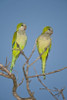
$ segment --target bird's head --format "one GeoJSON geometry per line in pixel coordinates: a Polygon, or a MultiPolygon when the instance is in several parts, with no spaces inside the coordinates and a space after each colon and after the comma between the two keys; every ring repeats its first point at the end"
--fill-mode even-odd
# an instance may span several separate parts
{"type": "Polygon", "coordinates": [[[53,30],[50,26],[46,26],[46,28],[45,26],[42,32],[42,34],[46,34],[50,36],[53,34],[53,30]]]}
{"type": "Polygon", "coordinates": [[[17,26],[16,32],[17,31],[22,30],[22,31],[26,30],[27,26],[23,23],[19,23],[17,26]]]}

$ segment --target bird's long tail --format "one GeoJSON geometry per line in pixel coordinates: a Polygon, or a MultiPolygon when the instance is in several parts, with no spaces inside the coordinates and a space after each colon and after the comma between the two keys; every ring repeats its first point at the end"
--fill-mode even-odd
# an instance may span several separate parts
{"type": "MultiPolygon", "coordinates": [[[[43,58],[42,56],[42,74],[46,73],[45,72],[46,62],[46,57],[43,58]]],[[[44,76],[44,80],[46,77],[47,76],[44,76]]]]}
{"type": "Polygon", "coordinates": [[[15,65],[16,59],[17,58],[13,56],[12,59],[11,65],[10,67],[10,71],[11,73],[13,68],[15,65]]]}

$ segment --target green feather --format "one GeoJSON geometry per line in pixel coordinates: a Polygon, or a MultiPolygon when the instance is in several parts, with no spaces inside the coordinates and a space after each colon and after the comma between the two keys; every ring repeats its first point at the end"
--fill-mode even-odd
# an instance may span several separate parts
{"type": "Polygon", "coordinates": [[[43,28],[42,34],[45,34],[46,31],[48,31],[48,29],[52,28],[49,26],[47,26],[43,28]]]}
{"type": "Polygon", "coordinates": [[[10,72],[12,72],[12,70],[15,65],[15,63],[20,54],[20,51],[16,49],[20,49],[19,48],[20,47],[22,51],[26,45],[27,39],[27,37],[25,33],[25,30],[20,30],[19,32],[19,28],[22,27],[20,26],[25,27],[25,23],[24,26],[22,24],[24,23],[21,23],[17,25],[17,31],[14,33],[12,43],[12,60],[10,68],[10,72]],[[18,44],[18,45],[17,46],[17,44],[18,44]],[[19,47],[18,46],[19,44],[19,47]]]}
{"type": "MultiPolygon", "coordinates": [[[[43,75],[45,73],[46,63],[46,59],[47,61],[49,50],[50,52],[51,44],[42,55],[41,57],[42,61],[42,71],[43,75]]],[[[44,75],[44,80],[46,78],[44,75]]]]}
{"type": "MultiPolygon", "coordinates": [[[[42,72],[43,74],[45,73],[46,62],[48,55],[49,52],[51,47],[51,39],[50,37],[53,31],[52,31],[52,28],[50,26],[47,26],[43,30],[40,36],[37,38],[37,48],[40,55],[41,55],[41,61],[42,61],[42,72]],[[42,53],[43,53],[43,54],[42,53]],[[41,54],[42,54],[42,55],[41,54]]],[[[44,76],[44,79],[45,79],[45,76],[44,76]]]]}
{"type": "Polygon", "coordinates": [[[12,60],[10,70],[11,73],[12,71],[12,70],[15,65],[16,60],[17,58],[13,56],[12,55],[12,60]]]}
{"type": "Polygon", "coordinates": [[[17,32],[15,32],[13,36],[12,44],[12,48],[13,48],[16,41],[17,36],[17,32]]]}
{"type": "Polygon", "coordinates": [[[23,24],[24,23],[19,23],[17,26],[17,30],[16,31],[20,30],[19,29],[23,24]]]}

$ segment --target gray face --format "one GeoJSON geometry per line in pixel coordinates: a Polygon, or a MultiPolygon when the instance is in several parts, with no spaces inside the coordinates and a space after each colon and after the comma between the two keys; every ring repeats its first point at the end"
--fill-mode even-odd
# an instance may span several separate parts
{"type": "Polygon", "coordinates": [[[53,33],[53,29],[51,28],[49,28],[48,31],[45,32],[45,33],[47,36],[51,36],[53,33]]]}
{"type": "Polygon", "coordinates": [[[21,24],[21,26],[18,31],[17,31],[19,35],[24,35],[25,34],[26,26],[24,23],[22,26],[21,24]]]}
{"type": "Polygon", "coordinates": [[[22,27],[19,28],[19,31],[23,31],[26,30],[26,25],[24,24],[20,26],[22,27]]]}

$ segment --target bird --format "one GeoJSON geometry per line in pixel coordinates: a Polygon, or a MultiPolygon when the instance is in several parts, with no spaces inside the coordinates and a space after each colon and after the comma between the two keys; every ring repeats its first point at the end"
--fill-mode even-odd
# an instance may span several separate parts
{"type": "Polygon", "coordinates": [[[16,61],[20,54],[20,51],[16,49],[19,49],[19,47],[22,51],[26,45],[27,41],[27,37],[26,32],[25,32],[27,27],[26,24],[22,23],[20,23],[17,25],[16,32],[15,31],[13,36],[12,43],[12,60],[10,68],[10,74],[12,72],[13,68],[15,65],[16,61]]]}
{"type": "MultiPolygon", "coordinates": [[[[40,36],[37,38],[36,43],[37,49],[40,56],[40,57],[42,64],[42,74],[46,73],[45,72],[46,62],[49,52],[51,48],[52,41],[51,36],[53,34],[53,30],[52,27],[48,26],[44,27],[42,32],[40,36]]],[[[44,76],[44,80],[46,78],[45,74],[44,76]]]]}

